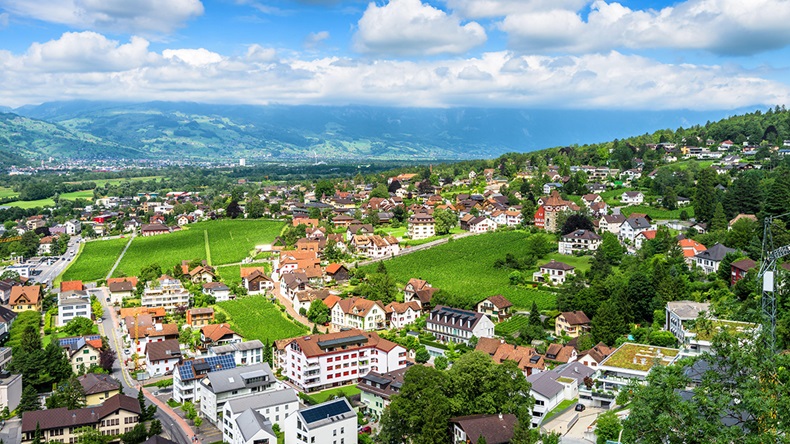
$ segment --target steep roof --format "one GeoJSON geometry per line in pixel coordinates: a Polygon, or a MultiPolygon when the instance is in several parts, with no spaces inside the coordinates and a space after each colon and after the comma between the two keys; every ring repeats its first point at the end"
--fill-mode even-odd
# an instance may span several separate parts
{"type": "Polygon", "coordinates": [[[60,287],[60,292],[73,291],[84,291],[84,286],[82,281],[62,281],[60,287]]]}
{"type": "Polygon", "coordinates": [[[704,251],[698,253],[695,257],[702,259],[714,261],[719,262],[729,253],[736,252],[737,250],[730,248],[725,246],[720,243],[718,243],[704,251]]]}
{"type": "Polygon", "coordinates": [[[493,357],[499,347],[502,343],[501,339],[491,338],[479,338],[476,346],[475,350],[483,352],[488,354],[493,357]]]}
{"type": "Polygon", "coordinates": [[[539,267],[540,268],[559,270],[567,271],[574,270],[575,267],[565,263],[552,259],[551,261],[539,267]]]}
{"type": "Polygon", "coordinates": [[[119,389],[120,383],[109,375],[88,373],[77,378],[81,385],[86,395],[96,394],[119,389]]]}
{"type": "Polygon", "coordinates": [[[79,427],[98,423],[103,418],[120,410],[128,411],[140,415],[140,405],[137,399],[122,394],[118,394],[106,400],[101,406],[70,410],[65,407],[61,408],[24,412],[22,420],[22,433],[35,431],[37,424],[43,430],[66,427],[79,427]]]}
{"type": "Polygon", "coordinates": [[[351,329],[344,331],[319,335],[311,335],[288,339],[281,342],[277,342],[277,347],[284,347],[293,342],[295,342],[307,357],[315,357],[335,352],[335,347],[344,346],[343,351],[346,351],[368,347],[374,347],[381,350],[390,351],[398,345],[380,337],[374,332],[366,332],[356,329],[351,329]]]}
{"type": "Polygon", "coordinates": [[[478,440],[482,436],[487,444],[502,444],[509,443],[513,437],[514,430],[518,421],[515,415],[511,414],[492,415],[480,414],[467,416],[450,418],[450,423],[456,424],[466,433],[468,441],[472,444],[477,444],[478,440]]]}
{"type": "Polygon", "coordinates": [[[11,293],[9,299],[9,304],[12,305],[19,303],[20,299],[23,298],[28,301],[32,304],[37,304],[41,297],[41,286],[15,286],[11,288],[11,293]]]}
{"type": "Polygon", "coordinates": [[[502,295],[500,294],[498,295],[491,296],[485,299],[490,301],[493,305],[499,309],[509,308],[514,304],[502,295]]]}
{"type": "Polygon", "coordinates": [[[151,362],[174,359],[175,358],[180,359],[181,355],[180,347],[177,339],[170,339],[163,341],[149,343],[146,347],[146,354],[151,362]]]}
{"type": "Polygon", "coordinates": [[[385,311],[388,313],[392,312],[400,314],[406,312],[409,308],[416,312],[420,312],[421,309],[419,304],[415,301],[410,301],[412,302],[404,303],[396,302],[392,302],[385,307],[385,311]]]}
{"type": "Polygon", "coordinates": [[[757,267],[757,262],[748,258],[746,258],[732,263],[731,266],[734,268],[745,271],[748,271],[757,267]]]}
{"type": "Polygon", "coordinates": [[[580,311],[571,311],[569,312],[562,312],[561,316],[565,318],[566,322],[571,325],[582,325],[589,324],[590,320],[584,312],[580,311]]]}
{"type": "Polygon", "coordinates": [[[225,323],[220,324],[213,324],[204,326],[201,328],[201,332],[205,338],[206,338],[211,342],[215,342],[223,338],[224,336],[229,335],[238,334],[230,328],[229,324],[225,323]]]}

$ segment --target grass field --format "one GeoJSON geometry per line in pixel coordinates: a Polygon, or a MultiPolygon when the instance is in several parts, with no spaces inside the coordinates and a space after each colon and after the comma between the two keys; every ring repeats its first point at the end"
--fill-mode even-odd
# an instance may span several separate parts
{"type": "MultiPolygon", "coordinates": [[[[126,178],[106,179],[91,180],[87,182],[93,182],[97,184],[97,187],[104,187],[105,184],[108,183],[111,185],[117,185],[125,181],[145,181],[153,179],[158,179],[164,176],[146,176],[142,177],[126,178]]],[[[71,183],[77,183],[75,182],[68,182],[71,183]]]]}
{"type": "Polygon", "coordinates": [[[122,239],[118,239],[104,240],[87,242],[82,246],[80,254],[76,257],[73,263],[67,268],[61,279],[66,281],[73,280],[81,280],[85,282],[90,282],[104,279],[110,270],[128,241],[128,239],[122,239]]]}
{"type": "MultiPolygon", "coordinates": [[[[220,266],[216,267],[216,271],[222,281],[228,285],[236,283],[237,284],[241,284],[241,280],[240,271],[241,265],[232,265],[228,266],[220,266]]],[[[271,264],[267,262],[263,263],[254,263],[246,264],[245,267],[260,267],[262,266],[266,268],[267,274],[271,275],[271,264]]]]}
{"type": "Polygon", "coordinates": [[[54,206],[55,204],[54,200],[50,198],[37,200],[29,201],[14,201],[3,205],[8,206],[15,206],[24,209],[28,209],[37,207],[54,206]]]}
{"type": "Polygon", "coordinates": [[[206,259],[203,230],[190,229],[173,233],[148,237],[136,236],[120,263],[113,276],[137,276],[142,268],[154,263],[159,264],[165,273],[171,273],[174,266],[183,260],[206,259]]]}
{"type": "MultiPolygon", "coordinates": [[[[491,295],[501,294],[513,302],[516,307],[530,309],[533,299],[540,309],[550,309],[555,307],[555,297],[553,293],[509,285],[510,269],[496,269],[493,265],[496,260],[504,257],[506,253],[512,253],[518,257],[524,254],[524,243],[529,233],[511,231],[490,233],[463,238],[425,250],[388,260],[384,262],[389,272],[402,288],[411,278],[423,278],[434,286],[462,298],[471,305],[491,295]]],[[[377,265],[373,264],[364,268],[370,272],[374,271],[377,265]]]]}
{"type": "MultiPolygon", "coordinates": [[[[542,259],[537,262],[538,266],[542,265],[548,262],[552,259],[576,267],[576,272],[584,271],[588,271],[590,267],[590,262],[591,256],[582,256],[566,255],[555,252],[547,255],[547,259],[542,259]]],[[[539,269],[536,266],[534,270],[529,270],[530,274],[539,269]]]]}
{"type": "Polygon", "coordinates": [[[308,329],[304,326],[289,320],[279,308],[263,296],[249,296],[230,301],[217,303],[217,307],[227,314],[231,326],[247,340],[257,339],[264,342],[299,336],[308,333],[308,329]]]}
{"type": "Polygon", "coordinates": [[[337,396],[353,396],[361,393],[361,392],[356,385],[348,385],[346,386],[333,388],[318,392],[308,395],[316,404],[322,403],[333,398],[337,396]]]}
{"type": "Polygon", "coordinates": [[[0,199],[9,198],[14,197],[18,195],[13,189],[5,187],[0,187],[0,199]]]}
{"type": "Polygon", "coordinates": [[[60,197],[62,199],[71,200],[75,200],[79,198],[89,200],[93,200],[93,190],[81,190],[83,191],[78,191],[67,193],[61,194],[60,197]]]}
{"type": "Polygon", "coordinates": [[[693,205],[689,205],[675,210],[669,210],[661,208],[656,208],[645,205],[639,205],[635,206],[628,206],[621,209],[622,214],[627,216],[633,213],[645,213],[655,220],[661,220],[680,219],[680,213],[685,210],[689,218],[690,217],[694,217],[694,212],[693,205]]]}
{"type": "Polygon", "coordinates": [[[136,237],[115,272],[115,276],[122,274],[129,276],[136,276],[141,268],[157,262],[166,273],[183,260],[207,259],[206,242],[206,233],[208,233],[208,242],[213,265],[241,262],[257,244],[271,243],[282,228],[283,222],[267,220],[220,220],[191,224],[181,231],[169,234],[149,237],[136,237]]]}

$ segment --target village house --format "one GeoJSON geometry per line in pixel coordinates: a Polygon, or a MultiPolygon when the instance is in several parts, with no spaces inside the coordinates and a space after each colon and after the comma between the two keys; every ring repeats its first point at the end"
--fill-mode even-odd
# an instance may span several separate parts
{"type": "Polygon", "coordinates": [[[155,377],[170,374],[180,362],[182,356],[178,340],[170,339],[160,342],[154,342],[147,345],[145,353],[145,358],[146,372],[151,376],[155,377]]]}
{"type": "Polygon", "coordinates": [[[427,320],[426,331],[434,335],[440,342],[450,342],[468,344],[472,336],[479,338],[490,338],[494,336],[494,324],[489,318],[481,313],[438,305],[431,311],[427,320]]]}
{"type": "Polygon", "coordinates": [[[657,235],[657,230],[646,230],[641,232],[635,237],[633,246],[633,250],[636,251],[640,250],[647,242],[647,241],[655,239],[656,233],[657,235]]]}
{"type": "Polygon", "coordinates": [[[735,285],[736,282],[744,278],[749,271],[758,267],[758,263],[748,258],[746,258],[735,262],[731,263],[731,278],[730,285],[735,285]]]}
{"type": "Polygon", "coordinates": [[[202,293],[210,296],[214,298],[216,302],[221,302],[230,300],[235,299],[235,295],[232,295],[228,286],[218,281],[206,283],[202,284],[202,293]]]}
{"type": "Polygon", "coordinates": [[[201,342],[204,348],[219,345],[223,345],[242,342],[243,341],[243,337],[231,329],[228,323],[223,323],[219,324],[212,324],[201,327],[201,342]]]}
{"type": "Polygon", "coordinates": [[[589,350],[581,351],[577,360],[580,363],[588,367],[593,368],[597,367],[600,363],[614,351],[614,348],[609,347],[601,341],[589,350]]]}
{"type": "Polygon", "coordinates": [[[188,272],[189,280],[193,283],[207,283],[214,282],[217,278],[212,267],[206,266],[198,266],[188,272]]]}
{"type": "Polygon", "coordinates": [[[373,301],[357,297],[339,300],[331,309],[331,321],[333,328],[339,329],[344,328],[353,328],[365,331],[370,330],[378,330],[387,328],[386,316],[387,312],[383,304],[379,301],[373,301]]]}
{"type": "Polygon", "coordinates": [[[388,329],[400,329],[414,322],[421,315],[421,308],[419,303],[415,301],[410,302],[392,302],[385,307],[388,329]]]}
{"type": "Polygon", "coordinates": [[[123,278],[111,278],[107,280],[107,284],[110,296],[110,303],[114,305],[122,305],[124,298],[133,298],[137,283],[137,277],[125,277],[123,278]]]}
{"type": "Polygon", "coordinates": [[[218,420],[218,413],[222,412],[226,402],[253,394],[259,394],[284,388],[274,375],[268,363],[261,363],[242,367],[236,367],[207,374],[197,385],[201,416],[216,424],[218,420]]]}
{"type": "Polygon", "coordinates": [[[177,324],[169,324],[155,323],[150,315],[141,314],[136,316],[129,316],[125,318],[123,328],[124,333],[128,336],[131,343],[131,348],[133,353],[141,357],[145,356],[145,350],[148,344],[156,342],[161,342],[170,339],[178,339],[179,329],[177,324]]]}
{"type": "Polygon", "coordinates": [[[568,277],[575,274],[575,267],[553,259],[549,262],[540,266],[539,265],[539,270],[533,273],[533,281],[554,285],[563,285],[568,277]]]}
{"type": "Polygon", "coordinates": [[[186,324],[192,327],[200,327],[211,324],[214,320],[214,309],[210,307],[205,307],[203,308],[195,308],[187,310],[186,315],[186,324]]]}
{"type": "Polygon", "coordinates": [[[70,410],[65,407],[25,412],[22,417],[21,431],[23,444],[33,443],[36,438],[36,432],[40,433],[40,440],[50,442],[77,442],[80,437],[77,431],[84,427],[94,428],[102,435],[117,436],[130,431],[138,424],[141,411],[138,399],[121,394],[117,394],[107,400],[100,406],[70,410]]]}
{"type": "Polygon", "coordinates": [[[448,419],[451,427],[452,442],[474,444],[482,443],[489,444],[506,444],[511,443],[518,420],[514,414],[480,414],[476,415],[456,417],[448,419]]]}
{"type": "Polygon", "coordinates": [[[436,235],[435,228],[435,221],[433,217],[425,213],[416,213],[408,219],[408,236],[412,239],[425,239],[436,235]]]}
{"type": "Polygon", "coordinates": [[[242,285],[250,295],[264,294],[268,290],[270,291],[274,289],[274,282],[265,272],[265,267],[242,267],[240,270],[242,281],[242,285]]]}
{"type": "Polygon", "coordinates": [[[425,310],[430,307],[432,298],[434,293],[440,289],[434,288],[426,281],[419,279],[411,278],[404,289],[404,302],[410,302],[415,301],[420,304],[421,309],[425,310]]]}
{"type": "Polygon", "coordinates": [[[64,349],[73,371],[77,374],[86,373],[93,365],[99,365],[100,361],[100,352],[102,345],[101,337],[97,335],[90,335],[92,336],[61,338],[59,340],[59,345],[64,349]]]}
{"type": "Polygon", "coordinates": [[[623,241],[627,241],[633,244],[636,237],[640,232],[651,230],[656,230],[656,226],[651,223],[646,217],[633,214],[621,223],[618,235],[619,240],[623,241]]]}
{"type": "Polygon", "coordinates": [[[699,253],[695,256],[696,262],[696,266],[702,269],[705,274],[709,274],[718,272],[719,266],[724,258],[727,254],[736,252],[737,250],[727,247],[719,243],[718,243],[710,248],[699,253]]]}
{"type": "Polygon", "coordinates": [[[339,283],[347,282],[349,278],[349,273],[347,268],[343,264],[332,263],[327,266],[325,270],[327,281],[333,280],[339,283]]]}
{"type": "Polygon", "coordinates": [[[506,361],[512,361],[516,363],[519,369],[523,372],[525,376],[540,372],[545,371],[545,361],[543,356],[537,353],[535,349],[531,347],[519,346],[508,344],[502,339],[490,338],[480,338],[476,346],[475,350],[488,354],[497,364],[501,364],[506,361]]]}
{"type": "Polygon", "coordinates": [[[384,373],[406,367],[407,353],[405,348],[390,341],[381,338],[374,332],[364,332],[355,328],[335,333],[305,336],[275,341],[275,368],[279,368],[287,379],[300,390],[307,392],[343,385],[357,381],[360,376],[372,371],[384,373]]]}
{"type": "Polygon", "coordinates": [[[696,255],[706,250],[706,247],[700,243],[694,240],[685,238],[679,240],[678,243],[683,252],[684,258],[685,263],[690,267],[695,266],[696,262],[696,255]]]}
{"type": "Polygon", "coordinates": [[[409,367],[381,374],[372,370],[362,377],[361,376],[357,387],[360,391],[360,399],[364,406],[365,412],[374,418],[381,418],[384,410],[389,404],[392,396],[398,394],[404,382],[404,376],[409,367]]]}
{"type": "Polygon", "coordinates": [[[621,203],[628,205],[641,205],[644,201],[644,194],[638,191],[625,191],[621,196],[621,203]]]}
{"type": "Polygon", "coordinates": [[[106,400],[115,395],[120,393],[121,389],[121,384],[109,375],[91,373],[87,373],[77,377],[85,395],[84,399],[86,406],[95,406],[100,405],[106,400]]]}
{"type": "Polygon", "coordinates": [[[281,431],[285,431],[285,420],[288,415],[299,410],[299,401],[296,390],[290,388],[271,391],[243,396],[229,400],[224,404],[222,412],[222,420],[217,422],[221,427],[224,442],[231,444],[254,444],[260,442],[269,442],[274,443],[276,439],[272,426],[276,424],[281,431]]]}
{"type": "Polygon", "coordinates": [[[212,356],[186,361],[179,365],[173,373],[173,399],[178,403],[191,402],[193,403],[201,401],[197,394],[197,385],[200,380],[204,378],[210,373],[237,367],[236,366],[231,356],[223,355],[221,356],[212,356]]]}
{"type": "Polygon", "coordinates": [[[153,223],[149,224],[143,224],[140,229],[140,234],[144,237],[146,237],[170,233],[171,231],[167,226],[161,223],[153,223]]]}
{"type": "Polygon", "coordinates": [[[477,216],[469,220],[467,224],[470,232],[478,234],[493,231],[497,229],[497,223],[491,219],[485,216],[477,216]]]}
{"type": "Polygon", "coordinates": [[[557,190],[553,190],[548,197],[542,197],[538,199],[538,203],[539,207],[535,215],[535,226],[550,232],[554,232],[558,231],[557,220],[560,214],[567,211],[579,211],[580,209],[574,202],[563,200],[557,190]]]}
{"type": "Polygon", "coordinates": [[[262,363],[264,345],[261,341],[257,340],[238,342],[210,347],[208,348],[208,356],[231,356],[236,366],[242,366],[262,363]]]}
{"type": "Polygon", "coordinates": [[[285,444],[301,444],[305,443],[326,444],[357,444],[358,439],[357,422],[357,415],[346,398],[342,397],[300,410],[289,415],[285,421],[285,430],[289,431],[285,436],[285,444]]]}
{"type": "Polygon", "coordinates": [[[191,300],[191,294],[184,288],[179,280],[167,275],[164,275],[154,281],[148,282],[143,292],[141,299],[141,306],[146,307],[164,307],[167,312],[173,312],[178,307],[189,307],[191,300]]]}
{"type": "Polygon", "coordinates": [[[12,287],[9,299],[9,303],[11,310],[18,313],[30,310],[41,311],[42,307],[42,303],[41,286],[34,285],[36,286],[14,286],[12,287]]]}
{"type": "Polygon", "coordinates": [[[70,290],[65,292],[61,291],[58,295],[57,327],[63,327],[77,317],[83,317],[88,319],[92,319],[92,313],[90,297],[86,291],[80,291],[70,290]]]}
{"type": "Polygon", "coordinates": [[[589,230],[580,229],[561,236],[558,246],[558,252],[561,254],[571,255],[577,252],[588,253],[593,252],[598,249],[602,241],[602,237],[589,230]]]}
{"type": "Polygon", "coordinates": [[[399,242],[395,237],[391,236],[367,235],[360,234],[352,236],[351,244],[356,248],[358,252],[369,258],[382,258],[391,257],[399,254],[400,250],[399,242]]]}
{"type": "Polygon", "coordinates": [[[495,295],[487,298],[477,304],[476,308],[477,312],[488,316],[493,322],[501,322],[511,318],[511,309],[513,305],[508,299],[501,295],[495,295]]]}
{"type": "Polygon", "coordinates": [[[558,336],[566,335],[572,337],[576,337],[590,330],[590,320],[583,311],[573,311],[571,312],[563,312],[556,318],[555,325],[555,334],[558,336]]]}

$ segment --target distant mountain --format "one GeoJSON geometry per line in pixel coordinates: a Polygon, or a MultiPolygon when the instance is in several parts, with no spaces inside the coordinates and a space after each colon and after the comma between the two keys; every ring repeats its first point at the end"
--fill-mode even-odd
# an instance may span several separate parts
{"type": "MultiPolygon", "coordinates": [[[[508,151],[530,151],[548,147],[604,141],[661,129],[692,125],[724,117],[727,112],[663,111],[634,112],[630,111],[528,110],[463,108],[437,109],[346,106],[341,107],[218,105],[176,102],[131,103],[68,101],[16,108],[13,113],[29,118],[15,122],[27,131],[22,154],[33,159],[53,154],[70,158],[109,157],[113,158],[226,159],[244,157],[252,160],[264,158],[304,158],[316,155],[320,158],[454,159],[492,157],[508,151]]],[[[0,150],[13,140],[11,127],[0,130],[0,150]]]]}

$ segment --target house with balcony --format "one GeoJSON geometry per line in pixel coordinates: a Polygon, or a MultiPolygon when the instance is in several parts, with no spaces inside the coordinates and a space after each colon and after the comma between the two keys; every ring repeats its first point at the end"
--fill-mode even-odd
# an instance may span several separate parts
{"type": "Polygon", "coordinates": [[[214,309],[210,307],[203,307],[199,308],[195,308],[187,310],[186,315],[186,323],[191,327],[197,327],[199,328],[211,324],[214,320],[214,309]]]}
{"type": "Polygon", "coordinates": [[[72,291],[59,292],[58,300],[57,327],[63,327],[74,319],[79,317],[83,317],[88,319],[92,319],[92,313],[90,297],[86,291],[72,291]]]}
{"type": "Polygon", "coordinates": [[[387,320],[387,311],[384,305],[379,301],[373,301],[357,297],[338,300],[331,309],[331,322],[333,327],[337,329],[346,328],[353,328],[367,331],[384,329],[388,327],[387,320]]]}
{"type": "Polygon", "coordinates": [[[760,328],[757,324],[718,319],[710,315],[710,304],[691,301],[672,301],[667,303],[664,329],[670,332],[676,337],[684,355],[696,355],[707,352],[711,353],[711,344],[713,336],[722,331],[726,331],[733,335],[745,335],[751,338],[755,338],[760,328]]]}
{"type": "Polygon", "coordinates": [[[472,337],[481,338],[492,338],[494,335],[494,324],[488,317],[481,313],[438,305],[430,313],[427,320],[426,331],[434,335],[439,341],[444,342],[463,343],[468,345],[472,337]]]}
{"type": "Polygon", "coordinates": [[[420,212],[413,215],[408,219],[408,234],[411,239],[425,239],[436,235],[435,230],[435,219],[429,214],[420,212]]]}
{"type": "Polygon", "coordinates": [[[275,377],[267,362],[253,365],[228,369],[209,373],[197,384],[201,415],[214,424],[217,424],[218,416],[222,411],[226,402],[245,396],[285,388],[275,377]]]}
{"type": "Polygon", "coordinates": [[[737,250],[727,247],[720,243],[718,243],[699,253],[695,256],[696,266],[702,269],[705,274],[709,274],[718,272],[719,266],[724,258],[727,254],[736,252],[737,250]]]}
{"type": "Polygon", "coordinates": [[[553,259],[549,262],[540,266],[539,265],[539,270],[533,273],[533,281],[554,285],[563,285],[568,277],[575,274],[575,267],[553,259]]]}
{"type": "MultiPolygon", "coordinates": [[[[218,423],[225,443],[246,443],[250,441],[249,436],[255,436],[262,431],[273,433],[271,427],[275,424],[279,426],[280,430],[285,430],[285,420],[288,415],[297,411],[299,407],[299,401],[296,390],[290,388],[281,389],[237,397],[226,402],[223,407],[221,419],[218,423]],[[263,421],[252,419],[251,411],[261,417],[263,421]],[[259,421],[268,423],[268,427],[259,425],[259,421]]],[[[269,443],[275,443],[276,438],[269,443]]]]}
{"type": "Polygon", "coordinates": [[[263,353],[264,345],[261,341],[257,340],[238,342],[210,347],[208,350],[208,356],[231,356],[236,366],[252,365],[263,363],[263,353]]]}
{"type": "Polygon", "coordinates": [[[476,308],[477,312],[487,315],[492,321],[499,322],[505,321],[511,317],[511,309],[513,305],[508,299],[501,295],[495,295],[487,298],[477,304],[476,308]]]}
{"type": "Polygon", "coordinates": [[[601,245],[602,239],[600,235],[588,230],[580,229],[561,236],[558,246],[558,252],[561,254],[571,255],[577,252],[586,253],[594,252],[601,245]]]}
{"type": "Polygon", "coordinates": [[[200,398],[197,395],[197,384],[210,373],[235,368],[236,366],[233,357],[224,355],[213,356],[185,361],[180,365],[178,365],[173,373],[173,399],[177,402],[182,403],[187,401],[192,403],[199,402],[200,398]]]}
{"type": "Polygon", "coordinates": [[[626,241],[633,244],[636,237],[640,232],[651,230],[656,230],[656,226],[652,224],[650,220],[643,216],[639,215],[633,215],[633,214],[621,223],[619,230],[618,237],[621,242],[626,241]]]}
{"type": "Polygon", "coordinates": [[[178,340],[172,339],[163,341],[151,343],[146,347],[145,356],[146,372],[151,376],[158,376],[167,375],[171,373],[181,361],[182,356],[178,340]]]}
{"type": "Polygon", "coordinates": [[[337,399],[332,400],[294,412],[286,418],[285,429],[285,444],[357,444],[358,439],[357,422],[357,415],[345,396],[337,399]]]}
{"type": "Polygon", "coordinates": [[[148,282],[141,298],[141,306],[146,307],[164,307],[167,312],[171,313],[178,307],[189,307],[191,300],[190,292],[183,288],[181,281],[167,275],[163,275],[157,280],[148,282]]]}
{"type": "Polygon", "coordinates": [[[575,338],[590,330],[590,320],[584,312],[580,311],[573,311],[569,312],[563,312],[556,318],[555,325],[555,335],[560,336],[566,335],[575,338]]]}
{"type": "Polygon", "coordinates": [[[393,329],[400,329],[414,322],[420,315],[422,311],[418,302],[413,301],[411,302],[392,302],[385,307],[387,319],[388,328],[393,329]]]}
{"type": "Polygon", "coordinates": [[[647,376],[654,366],[666,366],[675,362],[681,354],[679,349],[638,344],[627,342],[619,347],[600,363],[594,377],[600,382],[600,386],[579,393],[591,397],[591,406],[608,408],[613,403],[618,391],[626,387],[633,380],[644,384],[647,376]]]}
{"type": "Polygon", "coordinates": [[[418,303],[422,310],[426,310],[431,304],[432,297],[435,292],[439,290],[426,281],[421,279],[411,278],[404,289],[404,302],[408,303],[413,301],[418,303]]]}
{"type": "Polygon", "coordinates": [[[392,342],[379,337],[375,332],[367,332],[356,329],[348,330],[320,335],[310,335],[276,341],[274,358],[275,368],[280,370],[290,383],[301,391],[310,392],[357,382],[359,377],[373,371],[381,374],[407,367],[407,352],[405,348],[392,342]]]}
{"type": "Polygon", "coordinates": [[[381,418],[384,410],[389,404],[392,396],[398,394],[404,382],[404,376],[409,367],[406,367],[382,374],[372,371],[361,377],[357,386],[361,393],[360,401],[364,404],[365,412],[375,418],[381,418]]]}

